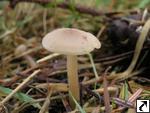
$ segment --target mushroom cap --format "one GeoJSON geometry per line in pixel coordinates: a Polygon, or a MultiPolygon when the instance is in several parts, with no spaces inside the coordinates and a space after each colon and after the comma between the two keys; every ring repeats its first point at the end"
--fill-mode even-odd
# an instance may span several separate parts
{"type": "Polygon", "coordinates": [[[20,45],[16,48],[15,53],[16,56],[21,54],[25,51],[27,50],[27,46],[23,44],[20,45]]]}
{"type": "Polygon", "coordinates": [[[101,44],[97,38],[93,35],[91,33],[76,29],[72,28],[59,28],[49,33],[43,38],[42,43],[43,47],[49,51],[63,54],[70,55],[80,55],[87,54],[94,50],[96,47],[97,49],[101,47],[101,44]]]}

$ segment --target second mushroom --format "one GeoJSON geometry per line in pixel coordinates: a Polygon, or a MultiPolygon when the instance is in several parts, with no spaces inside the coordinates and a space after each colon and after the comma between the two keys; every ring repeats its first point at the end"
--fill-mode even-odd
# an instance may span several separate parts
{"type": "MultiPolygon", "coordinates": [[[[97,49],[101,47],[101,44],[97,38],[93,35],[91,33],[76,29],[72,28],[59,28],[61,29],[57,29],[49,33],[43,38],[42,43],[43,47],[49,51],[63,54],[67,56],[67,72],[68,78],[69,90],[72,94],[72,95],[77,101],[78,103],[80,100],[80,91],[78,73],[78,66],[77,55],[81,55],[88,54],[96,48],[98,48],[97,49]]],[[[71,106],[75,107],[75,105],[71,97],[69,99],[71,106]]]]}

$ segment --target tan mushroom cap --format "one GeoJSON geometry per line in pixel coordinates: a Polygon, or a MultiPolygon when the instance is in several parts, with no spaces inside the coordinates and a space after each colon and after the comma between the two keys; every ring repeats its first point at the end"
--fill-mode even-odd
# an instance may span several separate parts
{"type": "Polygon", "coordinates": [[[61,29],[57,29],[49,33],[43,38],[42,43],[43,47],[49,51],[63,54],[70,55],[80,55],[87,54],[94,50],[96,47],[97,49],[101,47],[101,44],[97,38],[93,35],[91,33],[76,29],[72,28],[59,28],[61,29]]]}

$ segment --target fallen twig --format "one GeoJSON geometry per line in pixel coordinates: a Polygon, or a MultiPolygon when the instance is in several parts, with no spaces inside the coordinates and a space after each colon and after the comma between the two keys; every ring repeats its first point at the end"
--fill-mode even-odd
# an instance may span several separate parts
{"type": "Polygon", "coordinates": [[[6,97],[0,102],[0,105],[4,105],[13,95],[17,92],[28,82],[36,75],[41,71],[39,70],[34,71],[28,78],[27,78],[18,86],[17,87],[16,89],[15,89],[6,97]]]}
{"type": "MultiPolygon", "coordinates": [[[[89,14],[93,16],[103,16],[101,15],[106,16],[111,16],[115,14],[119,14],[124,12],[108,12],[104,13],[104,12],[99,10],[93,9],[89,7],[82,6],[78,4],[74,6],[74,9],[79,12],[82,13],[89,14]]],[[[17,3],[22,2],[29,2],[38,3],[42,5],[47,5],[45,4],[56,2],[53,0],[8,0],[10,1],[10,5],[13,9],[15,7],[17,3]]],[[[56,6],[64,9],[72,9],[70,7],[70,3],[65,1],[64,2],[58,3],[57,2],[56,6]]]]}

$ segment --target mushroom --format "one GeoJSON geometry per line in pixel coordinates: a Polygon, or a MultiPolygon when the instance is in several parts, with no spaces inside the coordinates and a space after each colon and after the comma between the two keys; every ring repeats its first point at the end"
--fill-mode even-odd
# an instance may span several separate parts
{"type": "MultiPolygon", "coordinates": [[[[22,44],[20,45],[16,48],[14,55],[15,54],[17,56],[18,56],[27,50],[27,46],[23,44],[22,44]]],[[[29,55],[24,55],[23,57],[26,61],[27,59],[28,64],[32,67],[35,67],[36,65],[36,63],[33,58],[29,55]]]]}
{"type": "MultiPolygon", "coordinates": [[[[80,90],[79,85],[78,70],[77,55],[81,55],[88,54],[96,48],[98,48],[97,49],[101,47],[101,44],[97,38],[93,35],[91,33],[76,29],[72,28],[59,28],[49,33],[43,38],[42,43],[43,47],[49,51],[58,53],[62,54],[67,55],[67,72],[68,78],[69,90],[72,94],[72,95],[77,101],[78,103],[80,100],[80,90]]],[[[73,101],[70,96],[69,100],[72,107],[75,107],[75,105],[73,101]]]]}

